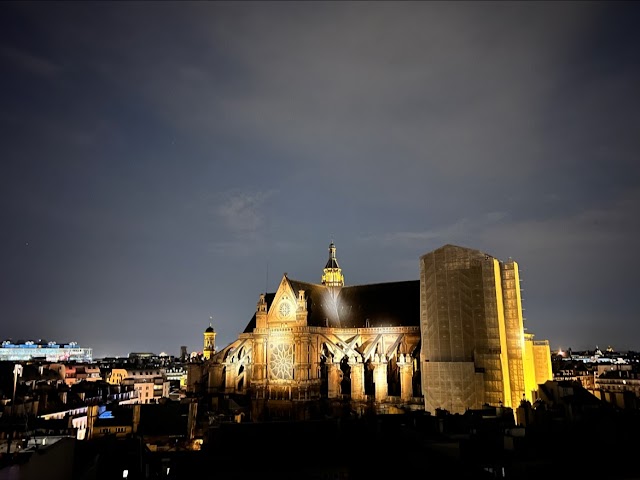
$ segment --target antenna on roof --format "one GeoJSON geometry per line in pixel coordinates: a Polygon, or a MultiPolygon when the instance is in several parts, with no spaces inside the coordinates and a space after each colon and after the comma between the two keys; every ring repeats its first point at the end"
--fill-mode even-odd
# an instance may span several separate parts
{"type": "Polygon", "coordinates": [[[265,289],[265,296],[268,292],[268,262],[267,260],[266,267],[266,272],[265,289]]]}

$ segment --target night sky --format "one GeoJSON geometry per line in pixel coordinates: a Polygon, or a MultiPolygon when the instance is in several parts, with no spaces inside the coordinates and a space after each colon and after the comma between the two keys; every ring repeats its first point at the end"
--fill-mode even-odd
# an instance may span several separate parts
{"type": "Polygon", "coordinates": [[[448,243],[479,249],[502,260],[515,259],[521,268],[525,325],[539,339],[549,339],[552,348],[640,350],[640,186],[640,5],[636,2],[258,2],[21,2],[0,3],[0,335],[5,339],[74,342],[94,349],[94,358],[145,351],[178,355],[182,345],[201,351],[203,332],[212,316],[219,348],[235,340],[253,315],[260,292],[275,290],[284,271],[293,279],[319,283],[332,239],[348,285],[419,279],[419,256],[448,243]]]}

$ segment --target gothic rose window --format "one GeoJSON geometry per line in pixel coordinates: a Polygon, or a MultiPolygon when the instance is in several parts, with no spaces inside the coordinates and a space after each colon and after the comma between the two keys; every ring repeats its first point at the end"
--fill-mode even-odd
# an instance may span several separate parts
{"type": "Polygon", "coordinates": [[[293,345],[289,344],[278,344],[272,347],[270,355],[270,376],[272,379],[291,380],[293,379],[293,370],[294,356],[293,345]]]}
{"type": "Polygon", "coordinates": [[[279,312],[281,317],[286,317],[290,314],[291,308],[289,303],[287,302],[282,302],[280,305],[279,312]]]}

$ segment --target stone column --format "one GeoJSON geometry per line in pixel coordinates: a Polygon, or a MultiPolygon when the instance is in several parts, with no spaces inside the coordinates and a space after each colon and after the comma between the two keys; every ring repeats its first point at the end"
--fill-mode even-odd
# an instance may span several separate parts
{"type": "Polygon", "coordinates": [[[254,343],[255,352],[253,356],[253,360],[254,368],[252,372],[254,380],[259,381],[266,379],[266,337],[262,336],[257,338],[254,343]]]}
{"type": "Polygon", "coordinates": [[[235,373],[237,368],[235,363],[230,362],[226,364],[225,379],[225,393],[232,393],[235,391],[236,375],[235,373]]]}
{"type": "Polygon", "coordinates": [[[384,355],[380,355],[376,354],[372,363],[374,367],[375,398],[376,402],[384,401],[388,395],[387,368],[387,361],[384,355]]]}
{"type": "Polygon", "coordinates": [[[198,384],[202,381],[203,375],[203,364],[198,364],[191,363],[187,365],[187,392],[196,392],[198,389],[198,384]]]}
{"type": "Polygon", "coordinates": [[[413,395],[412,375],[413,373],[413,364],[409,355],[400,354],[397,362],[399,369],[400,382],[401,390],[401,400],[409,400],[413,395]]]}
{"type": "Polygon", "coordinates": [[[342,379],[342,374],[339,362],[335,363],[328,359],[327,365],[328,375],[328,398],[338,398],[340,391],[340,383],[342,379]]]}
{"type": "Polygon", "coordinates": [[[223,371],[223,365],[219,363],[214,363],[209,370],[209,377],[208,388],[209,392],[215,391],[221,387],[223,379],[222,377],[223,371]]]}
{"type": "Polygon", "coordinates": [[[360,357],[349,356],[349,363],[351,370],[351,398],[354,400],[360,400],[364,399],[364,365],[360,357]]]}
{"type": "Polygon", "coordinates": [[[309,380],[311,367],[310,359],[311,343],[310,339],[308,335],[303,335],[296,338],[295,349],[295,374],[294,378],[301,381],[305,380],[309,380]]]}

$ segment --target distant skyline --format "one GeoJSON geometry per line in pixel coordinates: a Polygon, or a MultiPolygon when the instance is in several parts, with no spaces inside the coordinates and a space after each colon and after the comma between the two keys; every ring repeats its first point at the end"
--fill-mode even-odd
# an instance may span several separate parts
{"type": "Polygon", "coordinates": [[[419,279],[419,256],[448,243],[481,250],[501,260],[516,259],[521,269],[525,327],[555,348],[640,350],[640,325],[635,298],[639,289],[640,199],[640,3],[628,2],[59,2],[0,2],[0,127],[2,132],[0,182],[0,315],[3,339],[75,341],[102,357],[146,351],[179,355],[181,345],[198,352],[211,316],[219,348],[233,341],[252,318],[260,292],[274,291],[284,271],[295,280],[319,283],[332,239],[348,285],[419,279]]]}

